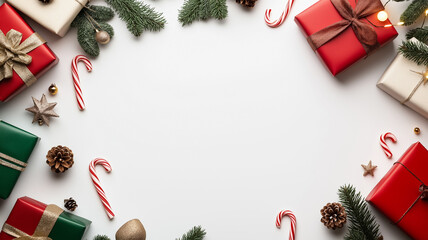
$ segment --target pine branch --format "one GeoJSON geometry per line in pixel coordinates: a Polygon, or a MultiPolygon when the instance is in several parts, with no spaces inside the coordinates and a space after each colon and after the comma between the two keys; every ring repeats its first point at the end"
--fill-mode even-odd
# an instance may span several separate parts
{"type": "Polygon", "coordinates": [[[399,52],[404,55],[403,56],[419,65],[424,65],[428,66],[428,46],[424,44],[421,42],[416,42],[406,41],[408,42],[403,42],[401,46],[399,48],[399,52]]]}
{"type": "Polygon", "coordinates": [[[198,20],[200,19],[199,8],[200,10],[201,0],[187,0],[183,5],[181,9],[179,10],[178,21],[182,23],[182,26],[188,25],[192,23],[193,21],[198,20]]]}
{"type": "Polygon", "coordinates": [[[211,16],[210,11],[210,4],[209,0],[200,0],[199,11],[199,19],[204,20],[208,19],[211,16]]]}
{"type": "Polygon", "coordinates": [[[102,6],[89,5],[88,8],[91,10],[85,10],[94,20],[99,21],[103,21],[103,22],[111,20],[114,16],[114,13],[112,9],[108,7],[102,6]]]}
{"type": "Polygon", "coordinates": [[[102,30],[106,31],[110,36],[110,38],[113,38],[114,34],[114,30],[112,26],[109,24],[105,22],[99,22],[99,25],[101,29],[102,30]]]}
{"type": "Polygon", "coordinates": [[[104,235],[98,235],[94,237],[94,240],[110,240],[110,238],[108,236],[104,235]]]}
{"type": "Polygon", "coordinates": [[[356,193],[355,188],[351,185],[347,185],[340,187],[338,194],[340,199],[341,204],[345,207],[349,220],[351,224],[348,228],[348,232],[345,236],[345,240],[378,240],[382,239],[382,235],[380,233],[379,226],[377,223],[375,217],[371,213],[368,208],[367,204],[360,193],[356,193]]]}
{"type": "Polygon", "coordinates": [[[176,239],[177,240],[202,240],[206,234],[205,230],[202,229],[201,226],[196,226],[194,227],[180,238],[176,239]]]}
{"type": "Polygon", "coordinates": [[[425,28],[418,28],[410,30],[406,35],[407,40],[409,40],[414,37],[420,41],[426,43],[428,43],[428,27],[423,27],[425,28]]]}
{"type": "Polygon", "coordinates": [[[226,4],[226,0],[210,0],[210,8],[211,16],[219,20],[225,19],[227,17],[228,13],[227,5],[226,4]]]}
{"type": "Polygon", "coordinates": [[[412,24],[427,10],[428,6],[428,0],[413,0],[413,1],[409,6],[403,13],[400,18],[400,22],[404,22],[404,25],[410,25],[412,24]]]}
{"type": "Polygon", "coordinates": [[[98,44],[96,41],[95,36],[95,30],[92,25],[88,22],[84,22],[81,26],[80,24],[77,31],[77,38],[80,45],[85,52],[90,55],[94,57],[98,56],[100,52],[98,44]]]}
{"type": "Polygon", "coordinates": [[[145,30],[154,31],[158,31],[164,28],[166,21],[162,15],[162,14],[155,11],[150,6],[136,0],[105,0],[116,12],[123,21],[125,21],[128,29],[132,34],[136,36],[140,36],[145,30]]]}

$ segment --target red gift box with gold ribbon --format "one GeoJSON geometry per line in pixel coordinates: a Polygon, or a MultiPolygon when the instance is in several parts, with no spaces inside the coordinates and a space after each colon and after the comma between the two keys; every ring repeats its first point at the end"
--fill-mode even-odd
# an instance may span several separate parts
{"type": "Polygon", "coordinates": [[[379,0],[321,0],[296,16],[295,21],[302,30],[309,43],[316,53],[320,56],[324,63],[332,74],[336,75],[359,60],[365,57],[376,49],[393,40],[398,34],[395,29],[388,20],[382,22],[377,19],[377,13],[385,8],[379,0]],[[391,27],[384,27],[389,24],[391,27]]]}
{"type": "Polygon", "coordinates": [[[411,146],[393,166],[390,170],[375,187],[365,199],[383,213],[394,223],[410,236],[414,239],[423,240],[428,240],[428,234],[425,232],[428,225],[428,187],[425,185],[428,184],[428,151],[421,143],[417,142],[411,146]]]}
{"type": "Polygon", "coordinates": [[[32,29],[11,6],[6,3],[0,6],[0,102],[5,102],[33,83],[42,75],[58,62],[57,58],[41,37],[36,33],[32,29]]]}

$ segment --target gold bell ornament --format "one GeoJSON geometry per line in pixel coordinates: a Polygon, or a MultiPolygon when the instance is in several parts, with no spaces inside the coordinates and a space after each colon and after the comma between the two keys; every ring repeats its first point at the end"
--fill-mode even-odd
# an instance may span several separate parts
{"type": "Polygon", "coordinates": [[[140,220],[136,219],[134,219],[127,222],[119,228],[115,235],[116,239],[117,240],[145,240],[146,238],[146,232],[144,227],[140,220]]]}

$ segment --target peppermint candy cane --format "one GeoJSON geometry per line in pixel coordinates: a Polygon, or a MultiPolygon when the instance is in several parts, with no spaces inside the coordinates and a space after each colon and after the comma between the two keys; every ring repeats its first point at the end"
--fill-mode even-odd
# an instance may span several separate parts
{"type": "Polygon", "coordinates": [[[113,219],[115,215],[112,210],[112,209],[106,197],[104,190],[101,188],[99,178],[98,178],[95,170],[95,166],[98,165],[102,165],[104,168],[108,173],[112,170],[111,166],[107,161],[107,160],[100,158],[96,158],[90,162],[89,169],[92,180],[93,183],[96,189],[102,203],[107,214],[109,218],[109,219],[113,219]]]}
{"type": "Polygon", "coordinates": [[[265,13],[265,22],[266,22],[268,26],[273,28],[275,27],[279,27],[286,19],[289,13],[290,12],[294,2],[294,0],[288,0],[286,6],[285,10],[282,13],[279,19],[275,20],[271,20],[271,13],[272,9],[267,9],[265,13]]]}
{"type": "Polygon", "coordinates": [[[85,103],[83,99],[83,96],[82,91],[80,85],[80,79],[78,73],[77,63],[80,61],[84,63],[88,72],[92,72],[92,65],[88,58],[86,56],[82,55],[77,55],[77,56],[73,58],[71,66],[72,74],[76,96],[78,106],[81,111],[85,109],[85,103]]]}
{"type": "Polygon", "coordinates": [[[279,230],[281,227],[281,222],[283,217],[288,216],[290,219],[291,226],[289,236],[289,240],[293,240],[295,239],[296,225],[296,218],[292,211],[288,210],[283,210],[277,215],[276,222],[276,226],[279,230]]]}
{"type": "Polygon", "coordinates": [[[386,143],[386,140],[389,139],[394,143],[398,142],[397,141],[397,139],[395,135],[390,132],[388,132],[386,133],[381,135],[380,138],[380,144],[382,148],[388,159],[392,157],[393,155],[391,151],[386,143]]]}

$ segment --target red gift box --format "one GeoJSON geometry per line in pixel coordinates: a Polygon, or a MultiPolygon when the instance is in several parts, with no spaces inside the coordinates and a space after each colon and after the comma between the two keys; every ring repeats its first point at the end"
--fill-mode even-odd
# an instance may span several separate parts
{"type": "MultiPolygon", "coordinates": [[[[336,75],[354,63],[363,58],[368,54],[354,32],[350,25],[348,28],[317,49],[316,52],[333,75],[336,75]]],[[[296,16],[295,21],[302,30],[305,36],[308,37],[329,26],[338,23],[344,19],[336,9],[331,0],[321,0],[296,16]]],[[[390,24],[389,19],[382,23],[378,20],[376,14],[372,14],[364,18],[360,18],[361,22],[369,24],[371,26],[379,26],[371,28],[376,32],[379,46],[382,46],[394,39],[398,34],[394,27],[384,27],[385,25],[390,24]]],[[[356,0],[348,0],[351,6],[355,11],[356,5],[356,0]]],[[[379,0],[372,0],[371,4],[379,4],[383,8],[379,0]]]]}
{"type": "MultiPolygon", "coordinates": [[[[34,33],[32,29],[11,6],[5,3],[0,8],[0,29],[5,36],[11,29],[13,29],[23,34],[21,43],[34,33]]],[[[57,57],[45,43],[26,54],[32,57],[32,61],[26,66],[31,73],[37,78],[38,78],[58,62],[57,57]]],[[[18,75],[14,70],[12,78],[7,78],[0,81],[0,102],[5,102],[27,87],[27,85],[18,75]]]]}
{"type": "Polygon", "coordinates": [[[425,232],[428,225],[428,190],[425,184],[428,184],[428,150],[420,143],[418,142],[410,146],[410,147],[394,165],[390,170],[375,187],[367,197],[366,200],[387,216],[390,220],[401,228],[405,232],[414,239],[423,240],[428,240],[428,234],[425,232]]]}

